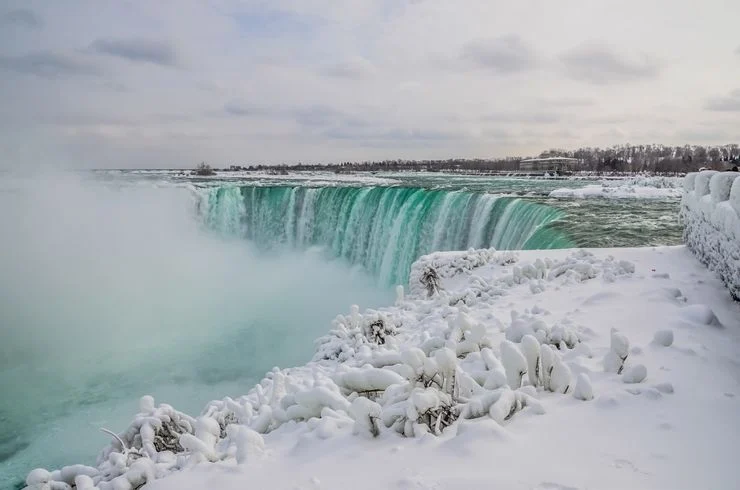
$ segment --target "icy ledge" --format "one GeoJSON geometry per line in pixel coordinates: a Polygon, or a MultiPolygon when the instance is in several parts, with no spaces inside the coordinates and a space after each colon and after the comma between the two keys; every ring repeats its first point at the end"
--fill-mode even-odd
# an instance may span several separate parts
{"type": "Polygon", "coordinates": [[[739,312],[717,303],[722,286],[683,247],[599,251],[567,250],[510,253],[491,250],[439,253],[423,257],[413,265],[408,296],[400,288],[395,306],[361,312],[357,306],[335,319],[331,332],[317,340],[314,360],[303,367],[273,370],[245,396],[211,401],[196,419],[145,396],[132,423],[100,453],[95,467],[76,465],[53,471],[37,469],[28,474],[27,485],[37,489],[146,489],[345,488],[350,484],[355,490],[385,488],[574,488],[570,483],[599,488],[608,480],[613,488],[726,488],[733,477],[734,440],[724,444],[720,436],[736,423],[737,403],[731,392],[737,386],[723,360],[736,348],[724,335],[738,326],[739,312]],[[671,432],[675,424],[686,432],[671,432]]]}
{"type": "Polygon", "coordinates": [[[697,173],[690,173],[685,178],[682,200],[681,217],[685,225],[684,240],[688,247],[696,254],[700,261],[719,274],[735,299],[740,301],[740,174],[733,172],[704,171],[697,173]]]}

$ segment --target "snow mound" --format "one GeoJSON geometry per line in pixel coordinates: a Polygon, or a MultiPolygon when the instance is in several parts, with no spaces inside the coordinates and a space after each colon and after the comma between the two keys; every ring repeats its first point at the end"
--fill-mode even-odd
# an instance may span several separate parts
{"type": "Polygon", "coordinates": [[[685,226],[684,241],[701,262],[717,273],[728,287],[732,296],[736,299],[740,299],[740,174],[733,172],[704,171],[688,174],[685,178],[681,209],[681,218],[685,226]]]}

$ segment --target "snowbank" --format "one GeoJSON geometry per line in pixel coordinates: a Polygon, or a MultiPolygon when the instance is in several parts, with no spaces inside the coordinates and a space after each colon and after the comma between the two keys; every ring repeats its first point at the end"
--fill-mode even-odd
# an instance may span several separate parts
{"type": "Polygon", "coordinates": [[[703,171],[689,174],[685,177],[681,211],[681,216],[685,226],[684,241],[700,260],[719,275],[728,287],[733,297],[740,300],[740,174],[732,172],[703,171]]]}
{"type": "Polygon", "coordinates": [[[734,355],[740,323],[740,306],[719,294],[722,285],[681,246],[653,249],[532,251],[515,253],[486,250],[436,253],[421,258],[412,268],[409,294],[398,294],[396,306],[364,311],[355,306],[335,319],[330,332],[317,340],[313,362],[297,368],[274,369],[245,396],[211,401],[196,418],[144,396],[132,425],[112,438],[94,467],[78,465],[51,471],[36,469],[27,476],[30,489],[134,489],[144,484],[153,490],[271,488],[279,489],[474,488],[731,488],[738,477],[733,438],[726,436],[737,428],[738,386],[726,360],[734,355]]]}

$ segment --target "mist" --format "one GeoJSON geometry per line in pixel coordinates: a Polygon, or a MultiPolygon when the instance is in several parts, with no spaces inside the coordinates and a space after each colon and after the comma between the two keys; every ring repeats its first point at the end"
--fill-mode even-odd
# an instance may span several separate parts
{"type": "MultiPolygon", "coordinates": [[[[199,410],[211,397],[244,394],[270,367],[303,364],[313,355],[312,340],[328,331],[332,317],[358,302],[362,307],[386,305],[393,296],[361,271],[337,262],[328,262],[319,251],[259,253],[243,240],[226,240],[207,231],[197,218],[193,189],[151,185],[111,185],[67,174],[2,181],[0,188],[2,247],[0,262],[0,418],[0,463],[25,461],[35,452],[33,466],[75,460],[62,448],[33,448],[39,433],[53,428],[62,439],[87,435],[72,433],[82,427],[93,433],[93,424],[124,423],[133,415],[138,397],[149,393],[190,412],[199,410]]],[[[95,432],[94,447],[101,448],[105,440],[95,432]]]]}

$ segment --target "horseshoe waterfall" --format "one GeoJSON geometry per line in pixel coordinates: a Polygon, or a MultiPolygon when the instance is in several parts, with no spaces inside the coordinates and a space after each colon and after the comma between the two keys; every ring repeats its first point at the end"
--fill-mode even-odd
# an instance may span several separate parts
{"type": "Polygon", "coordinates": [[[406,187],[347,187],[235,186],[200,190],[199,211],[208,227],[225,235],[245,238],[264,248],[285,247],[302,249],[314,246],[323,247],[331,255],[362,266],[384,285],[406,283],[412,262],[423,254],[435,251],[493,247],[499,249],[547,249],[573,246],[567,236],[552,226],[562,215],[561,211],[522,199],[461,191],[445,191],[406,187]]]}

